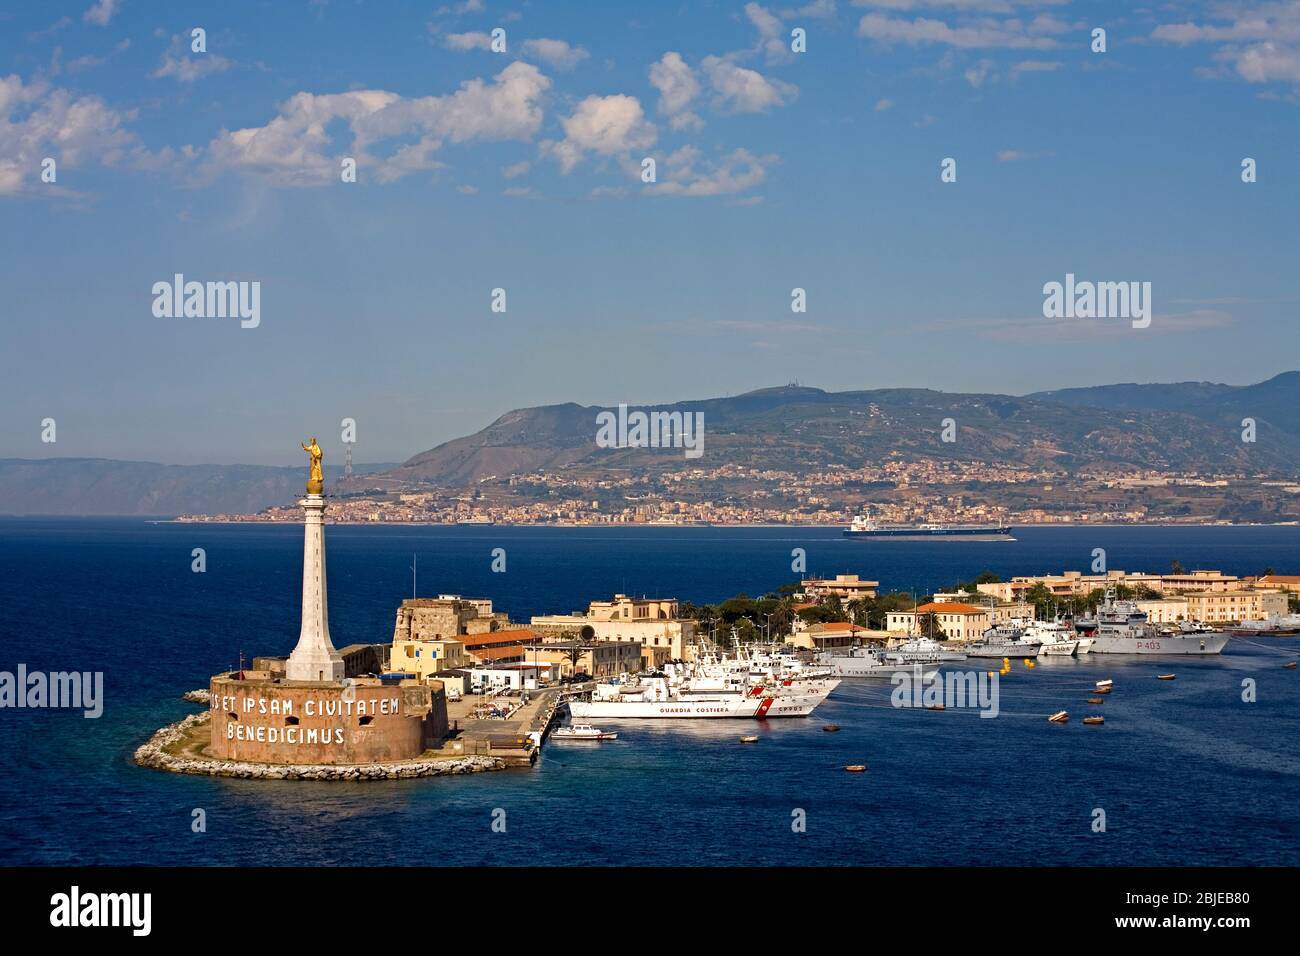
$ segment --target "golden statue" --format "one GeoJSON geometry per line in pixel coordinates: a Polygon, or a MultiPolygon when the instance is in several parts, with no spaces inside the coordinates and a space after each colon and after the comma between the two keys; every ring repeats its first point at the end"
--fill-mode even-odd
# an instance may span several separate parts
{"type": "Polygon", "coordinates": [[[320,495],[323,490],[323,484],[322,461],[323,453],[315,437],[311,437],[310,444],[302,444],[302,448],[310,455],[310,463],[309,480],[307,484],[307,493],[313,495],[320,495]]]}

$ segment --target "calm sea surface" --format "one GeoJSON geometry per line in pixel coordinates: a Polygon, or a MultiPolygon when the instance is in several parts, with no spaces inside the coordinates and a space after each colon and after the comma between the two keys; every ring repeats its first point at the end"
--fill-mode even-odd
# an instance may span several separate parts
{"type": "MultiPolygon", "coordinates": [[[[551,743],[533,770],[363,785],[249,782],[181,776],[135,768],[129,755],[152,731],[197,709],[178,698],[245,653],[288,654],[299,632],[301,527],[156,525],[134,520],[9,520],[0,520],[0,669],[99,670],[105,673],[105,711],[98,721],[58,711],[0,710],[0,864],[898,864],[1300,864],[1300,672],[1281,669],[1300,652],[1294,639],[1233,640],[1220,658],[1159,661],[1102,656],[1016,669],[1001,685],[1001,717],[892,709],[887,682],[845,682],[811,719],[766,722],[621,722],[619,740],[603,745],[551,743]],[[1080,724],[1088,689],[1101,676],[1115,679],[1101,728],[1080,724]],[[1066,726],[1049,725],[1044,716],[1063,707],[1075,716],[1066,726]],[[191,573],[191,550],[206,549],[207,573],[191,573]],[[206,810],[207,833],[190,832],[194,808],[206,810]],[[1257,703],[1241,701],[1245,678],[1257,682],[1257,703]],[[489,828],[496,808],[507,811],[505,834],[489,828]],[[794,811],[806,812],[806,833],[791,832],[794,811]],[[1106,812],[1106,833],[1091,832],[1097,808],[1106,812]],[[867,774],[844,774],[847,763],[868,763],[867,774]],[[740,733],[759,733],[757,745],[739,745],[740,733]]],[[[331,624],[335,644],[389,641],[397,603],[411,593],[411,554],[418,554],[419,593],[484,596],[516,618],[573,610],[618,591],[714,602],[742,591],[754,596],[792,580],[791,549],[806,548],[810,575],[857,572],[889,589],[929,591],[988,570],[1003,575],[1087,568],[1099,546],[1113,569],[1164,570],[1174,561],[1238,574],[1300,572],[1300,528],[1108,528],[1019,530],[1015,543],[844,541],[836,530],[330,527],[327,531],[331,624]],[[493,548],[507,549],[507,573],[490,572],[493,548]]]]}

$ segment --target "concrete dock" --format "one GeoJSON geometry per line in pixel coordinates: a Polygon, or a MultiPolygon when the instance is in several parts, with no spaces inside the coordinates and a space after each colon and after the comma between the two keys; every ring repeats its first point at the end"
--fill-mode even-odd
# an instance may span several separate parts
{"type": "Polygon", "coordinates": [[[502,759],[512,766],[530,765],[535,761],[538,749],[537,741],[543,741],[555,720],[555,713],[561,693],[571,693],[581,689],[577,684],[560,687],[549,687],[527,692],[529,698],[509,719],[479,718],[474,716],[475,707],[491,698],[470,694],[457,701],[449,701],[446,708],[453,735],[443,742],[442,753],[488,755],[502,759]]]}

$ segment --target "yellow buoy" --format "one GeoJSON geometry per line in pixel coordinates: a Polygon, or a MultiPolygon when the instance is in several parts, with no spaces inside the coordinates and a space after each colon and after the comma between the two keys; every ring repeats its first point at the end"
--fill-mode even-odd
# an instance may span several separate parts
{"type": "Polygon", "coordinates": [[[1036,667],[1036,662],[1032,660],[1026,660],[1025,665],[1027,668],[1032,669],[1036,667]]]}

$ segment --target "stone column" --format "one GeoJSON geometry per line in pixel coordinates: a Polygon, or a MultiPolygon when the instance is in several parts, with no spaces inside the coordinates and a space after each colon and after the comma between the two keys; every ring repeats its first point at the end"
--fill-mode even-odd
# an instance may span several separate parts
{"type": "Polygon", "coordinates": [[[345,669],[342,657],[333,646],[329,633],[323,517],[325,506],[324,498],[318,494],[310,494],[298,503],[304,508],[305,527],[301,625],[299,641],[287,662],[286,677],[290,681],[341,682],[344,678],[345,669]]]}

